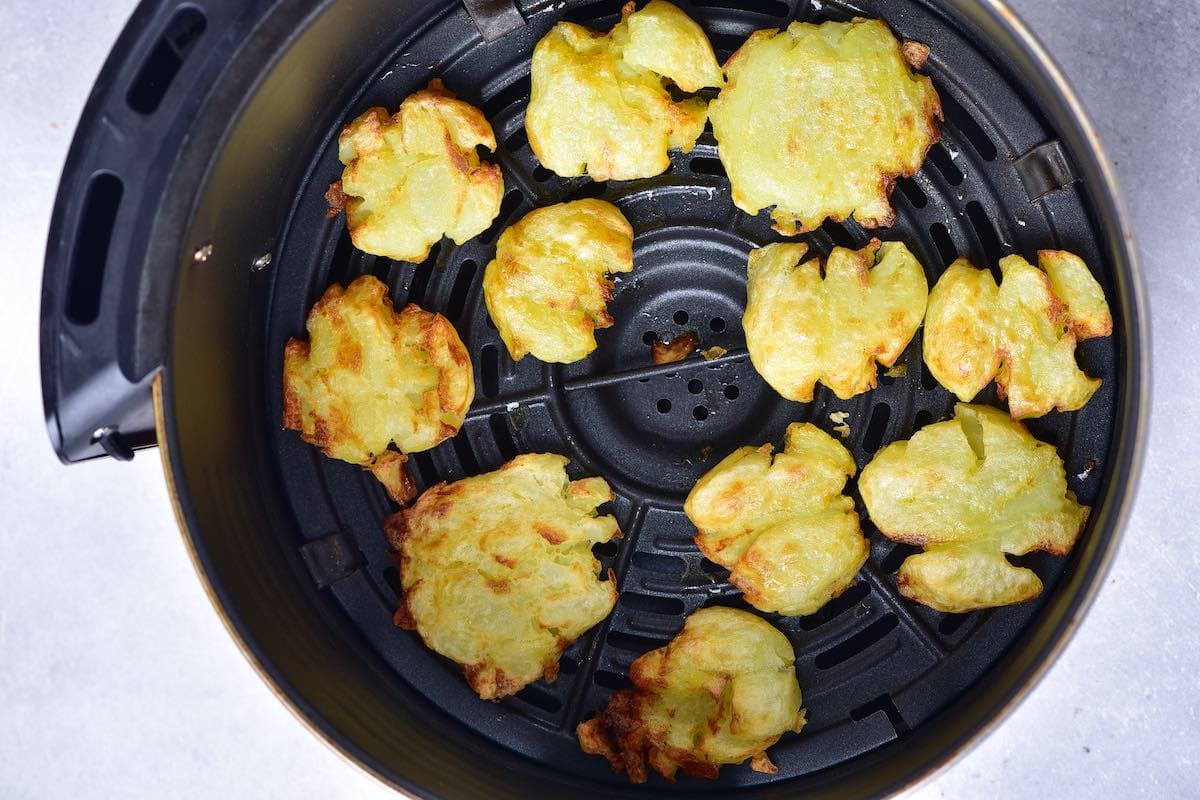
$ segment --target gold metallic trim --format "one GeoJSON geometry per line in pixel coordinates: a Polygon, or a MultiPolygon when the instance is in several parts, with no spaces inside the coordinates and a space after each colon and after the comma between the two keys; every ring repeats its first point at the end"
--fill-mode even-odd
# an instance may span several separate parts
{"type": "Polygon", "coordinates": [[[166,430],[167,425],[162,386],[165,373],[159,371],[151,384],[156,434],[167,490],[185,548],[210,603],[243,656],[273,694],[309,732],[350,765],[406,798],[416,798],[382,774],[377,772],[346,751],[305,716],[281,687],[273,680],[259,660],[244,641],[220,602],[199,559],[179,500],[174,472],[172,467],[166,430]]]}

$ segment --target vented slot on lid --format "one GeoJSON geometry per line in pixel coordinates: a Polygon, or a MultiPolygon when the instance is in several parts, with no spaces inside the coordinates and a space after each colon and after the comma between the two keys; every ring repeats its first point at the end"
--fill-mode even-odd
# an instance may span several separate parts
{"type": "Polygon", "coordinates": [[[159,107],[187,58],[193,50],[206,28],[206,18],[199,9],[190,6],[181,8],[172,18],[142,64],[126,94],[126,101],[130,108],[141,114],[151,114],[159,107]]]}
{"type": "Polygon", "coordinates": [[[72,251],[65,310],[67,317],[77,325],[88,325],[95,321],[98,315],[108,254],[113,230],[123,193],[123,183],[115,174],[105,172],[94,175],[87,189],[72,251]]]}

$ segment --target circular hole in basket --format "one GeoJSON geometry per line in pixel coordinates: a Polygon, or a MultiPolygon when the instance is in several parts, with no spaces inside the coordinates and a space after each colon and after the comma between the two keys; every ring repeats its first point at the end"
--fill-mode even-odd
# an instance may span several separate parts
{"type": "Polygon", "coordinates": [[[724,319],[720,317],[715,317],[710,320],[709,326],[711,330],[716,333],[724,332],[726,328],[726,323],[724,319]]]}
{"type": "Polygon", "coordinates": [[[682,325],[687,324],[689,317],[688,313],[683,310],[677,310],[673,316],[673,319],[676,324],[682,325]]]}
{"type": "Polygon", "coordinates": [[[699,394],[703,389],[703,383],[697,379],[693,379],[689,381],[687,387],[690,394],[699,394]]]}
{"type": "Polygon", "coordinates": [[[672,405],[669,399],[663,398],[657,402],[656,408],[659,412],[664,414],[670,412],[672,405]]]}
{"type": "Polygon", "coordinates": [[[653,345],[658,339],[656,332],[652,331],[646,331],[642,338],[643,342],[648,346],[653,345]]]}
{"type": "Polygon", "coordinates": [[[694,408],[692,412],[693,417],[698,421],[704,421],[709,415],[709,411],[707,407],[701,405],[694,408]]]}
{"type": "Polygon", "coordinates": [[[735,385],[729,385],[724,388],[723,392],[725,397],[730,400],[734,400],[739,396],[740,392],[739,388],[735,385]]]}

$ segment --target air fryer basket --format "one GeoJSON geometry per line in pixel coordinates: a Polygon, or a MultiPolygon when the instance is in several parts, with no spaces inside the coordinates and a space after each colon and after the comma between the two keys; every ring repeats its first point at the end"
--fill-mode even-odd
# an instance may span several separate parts
{"type": "Polygon", "coordinates": [[[824,256],[833,245],[862,246],[872,235],[905,241],[925,266],[930,284],[959,254],[992,267],[1003,254],[1064,247],[1089,262],[1113,304],[1115,334],[1080,345],[1080,363],[1105,384],[1082,411],[1030,421],[1034,435],[1059,447],[1072,491],[1095,509],[1081,543],[1067,560],[1037,554],[1016,560],[1040,574],[1047,590],[1035,603],[965,615],[944,615],[900,598],[893,573],[913,548],[889,542],[863,518],[872,553],[855,586],[810,618],[767,617],[793,642],[809,725],[770,750],[778,775],[726,767],[716,783],[688,779],[634,788],[576,745],[573,728],[625,685],[630,661],[673,637],[687,613],[710,604],[746,607],[720,568],[698,555],[680,504],[695,479],[736,446],[780,441],[787,423],[804,419],[830,431],[832,413],[849,412],[849,447],[861,469],[880,447],[952,412],[953,398],[922,368],[920,333],[900,360],[908,372],[846,402],[819,386],[812,404],[785,402],[752,370],[740,326],[748,249],[779,240],[766,219],[735,210],[710,131],[659,178],[606,184],[560,179],[537,164],[523,129],[532,45],[560,18],[606,30],[620,18],[618,2],[413,2],[342,0],[335,3],[145,3],[119,42],[88,106],[64,176],[48,253],[43,315],[44,390],[53,439],[63,459],[118,455],[157,438],[189,546],[232,632],[280,695],[323,736],[386,781],[415,793],[448,796],[617,796],[652,791],[721,794],[740,786],[748,797],[870,795],[907,783],[962,747],[1027,687],[1068,634],[1107,564],[1135,472],[1144,353],[1130,241],[1096,144],[1057,75],[1003,7],[944,0],[695,0],[677,3],[704,26],[722,60],[754,30],[802,21],[882,16],[900,36],[924,42],[947,119],[921,173],[896,185],[897,224],[877,231],[832,222],[803,238],[824,256]],[[555,683],[539,682],[496,705],[481,702],[454,667],[391,622],[399,581],[379,523],[393,508],[369,473],[323,456],[280,426],[281,350],[325,287],[368,272],[386,280],[397,307],[412,301],[451,318],[473,355],[478,396],[458,437],[409,461],[420,488],[496,468],[520,451],[569,455],[572,476],[604,475],[625,539],[596,550],[622,591],[614,613],[567,651],[555,683]],[[444,240],[424,265],[394,263],[353,249],[342,218],[326,219],[323,192],[340,173],[335,139],[343,123],[373,104],[391,107],[434,77],[482,109],[496,130],[507,195],[491,229],[461,247],[444,240]],[[615,202],[635,227],[635,270],[619,280],[610,309],[616,321],[589,359],[567,366],[510,360],[485,310],[479,280],[501,230],[533,208],[584,196],[615,202]],[[648,343],[690,331],[727,354],[654,367],[648,343]]]}

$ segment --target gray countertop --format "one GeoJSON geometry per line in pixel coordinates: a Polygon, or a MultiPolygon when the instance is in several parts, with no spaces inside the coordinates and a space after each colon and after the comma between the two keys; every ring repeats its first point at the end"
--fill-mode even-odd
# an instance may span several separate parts
{"type": "MultiPolygon", "coordinates": [[[[77,117],[103,59],[135,3],[131,0],[5,0],[0,3],[0,181],[5,197],[0,216],[0,275],[6,299],[0,309],[0,635],[0,797],[389,797],[394,795],[328,749],[289,715],[242,657],[211,609],[178,536],[156,455],[150,451],[129,464],[101,462],[66,469],[52,455],[43,427],[36,344],[42,252],[57,180],[77,117]]],[[[1132,214],[1149,297],[1154,359],[1151,431],[1137,501],[1118,557],[1097,602],[1062,657],[1020,707],[988,739],[912,793],[917,798],[1186,796],[1200,791],[1200,635],[1196,622],[1200,596],[1200,494],[1198,445],[1200,373],[1192,357],[1200,341],[1200,268],[1192,260],[1200,249],[1197,128],[1200,124],[1200,64],[1195,43],[1200,7],[1191,1],[1011,0],[1077,89],[1107,146],[1132,214]]]]}

